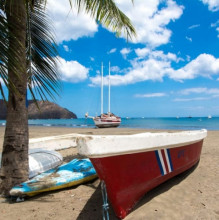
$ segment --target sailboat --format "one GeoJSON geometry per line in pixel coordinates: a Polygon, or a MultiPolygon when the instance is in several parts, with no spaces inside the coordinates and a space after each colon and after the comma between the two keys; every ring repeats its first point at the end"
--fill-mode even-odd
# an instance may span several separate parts
{"type": "Polygon", "coordinates": [[[116,114],[111,113],[110,108],[110,62],[109,65],[109,75],[108,80],[109,78],[108,85],[109,85],[108,90],[108,113],[103,113],[103,64],[102,62],[101,69],[101,115],[96,117],[88,116],[88,113],[85,114],[85,117],[88,118],[92,118],[96,126],[96,127],[100,128],[104,128],[117,127],[120,125],[121,121],[121,117],[114,115],[116,114]]]}

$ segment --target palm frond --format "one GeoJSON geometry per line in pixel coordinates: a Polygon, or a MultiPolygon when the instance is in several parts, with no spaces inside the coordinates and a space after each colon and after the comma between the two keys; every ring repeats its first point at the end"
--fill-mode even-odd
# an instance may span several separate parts
{"type": "MultiPolygon", "coordinates": [[[[131,23],[130,19],[118,8],[113,0],[75,0],[75,3],[78,8],[79,11],[83,9],[85,9],[86,12],[91,14],[91,16],[95,18],[97,22],[99,22],[109,28],[113,30],[119,36],[123,33],[126,35],[127,39],[132,39],[133,35],[135,38],[136,34],[135,29],[131,23]]],[[[134,0],[132,0],[133,4],[134,0]]]]}
{"type": "MultiPolygon", "coordinates": [[[[45,12],[45,7],[47,0],[25,0],[27,17],[26,53],[27,67],[28,87],[33,98],[36,99],[36,93],[43,99],[47,99],[47,94],[53,98],[54,98],[54,93],[58,95],[58,89],[60,89],[59,76],[56,66],[57,62],[57,49],[48,17],[45,12]]],[[[118,34],[124,33],[127,37],[127,39],[131,38],[136,35],[135,30],[127,16],[118,8],[113,0],[75,0],[75,4],[79,11],[83,8],[86,12],[91,14],[97,21],[110,28],[118,34]]],[[[7,70],[8,66],[7,67],[8,60],[12,60],[16,63],[15,67],[18,67],[16,57],[20,56],[16,52],[15,47],[11,47],[8,39],[14,37],[9,35],[8,28],[12,28],[7,22],[7,18],[6,18],[0,14],[0,76],[7,88],[17,90],[13,87],[13,83],[9,82],[7,70]]],[[[0,9],[4,11],[6,0],[2,0],[0,3],[0,9]]],[[[0,83],[0,91],[4,97],[2,86],[0,83]]],[[[19,70],[13,69],[13,71],[18,73],[19,78],[19,70]]],[[[71,0],[69,0],[71,8],[73,6],[71,0]]],[[[14,45],[19,44],[16,40],[14,45]]],[[[12,27],[16,29],[20,27],[12,27]]],[[[13,64],[9,67],[13,68],[13,64]]]]}
{"type": "MultiPolygon", "coordinates": [[[[9,29],[12,29],[17,28],[15,24],[11,23],[8,23],[7,20],[5,13],[4,14],[5,7],[1,1],[0,7],[1,11],[0,12],[0,77],[7,88],[12,90],[13,92],[18,94],[16,89],[13,83],[8,77],[8,65],[9,59],[11,64],[10,66],[10,70],[11,70],[15,73],[18,78],[19,76],[19,71],[20,71],[22,67],[19,67],[19,59],[16,59],[19,57],[18,52],[15,48],[17,47],[13,46],[20,43],[19,42],[15,37],[11,35],[9,29]],[[13,45],[9,45],[9,43],[10,39],[12,43],[13,41],[13,45]]],[[[5,95],[3,89],[3,85],[0,81],[0,93],[4,99],[5,101],[5,95]]]]}
{"type": "MultiPolygon", "coordinates": [[[[55,99],[54,93],[57,94],[60,87],[59,80],[59,76],[56,65],[57,63],[57,47],[52,32],[51,22],[45,12],[46,0],[25,0],[26,9],[27,17],[26,40],[26,55],[27,69],[28,85],[32,98],[36,100],[36,95],[38,95],[43,99],[47,99],[47,95],[48,95],[55,99]]],[[[2,11],[0,14],[0,77],[8,89],[13,90],[13,92],[18,93],[15,87],[12,82],[8,79],[8,62],[10,59],[10,67],[13,72],[17,74],[17,77],[19,77],[19,72],[23,70],[17,68],[19,54],[17,54],[16,49],[16,44],[20,44],[17,39],[13,39],[14,44],[9,46],[9,38],[13,38],[13,36],[10,36],[8,29],[11,28],[20,28],[15,26],[15,25],[7,22],[7,18],[4,14],[5,7],[7,0],[2,0],[0,3],[0,8],[2,11]]],[[[0,81],[0,93],[5,99],[5,95],[3,92],[3,87],[0,81]]]]}
{"type": "MultiPolygon", "coordinates": [[[[7,72],[8,73],[7,69],[8,57],[10,55],[8,52],[8,44],[9,46],[8,37],[8,25],[5,16],[2,11],[0,14],[0,79],[2,79],[2,82],[8,87],[8,76],[7,72]]],[[[1,80],[0,83],[0,92],[3,98],[5,99],[4,91],[3,90],[1,80]]],[[[1,3],[0,8],[3,9],[2,2],[1,3]]]]}
{"type": "Polygon", "coordinates": [[[58,63],[57,54],[58,54],[54,36],[52,34],[52,28],[50,24],[51,23],[48,17],[45,12],[45,1],[35,0],[33,8],[29,7],[27,11],[28,12],[27,43],[27,57],[28,87],[31,93],[32,98],[35,100],[38,94],[43,100],[47,99],[47,95],[55,99],[54,94],[58,94],[58,90],[60,89],[59,79],[59,75],[57,71],[57,61],[58,63]]]}

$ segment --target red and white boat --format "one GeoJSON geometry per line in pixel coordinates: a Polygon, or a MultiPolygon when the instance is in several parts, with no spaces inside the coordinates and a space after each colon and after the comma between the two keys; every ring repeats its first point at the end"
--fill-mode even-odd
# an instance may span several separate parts
{"type": "Polygon", "coordinates": [[[110,62],[109,64],[109,69],[108,84],[109,88],[108,89],[108,113],[103,113],[103,63],[101,66],[101,115],[99,116],[93,117],[88,115],[88,113],[85,114],[85,117],[88,118],[92,118],[96,126],[96,127],[100,128],[104,128],[117,127],[121,124],[121,117],[117,116],[112,113],[111,114],[110,107],[110,62]]]}
{"type": "Polygon", "coordinates": [[[203,129],[204,130],[178,132],[172,133],[165,132],[157,133],[143,133],[131,135],[90,135],[92,136],[87,135],[78,137],[77,142],[79,154],[89,157],[94,166],[101,181],[105,183],[107,193],[115,213],[120,218],[125,218],[126,216],[145,193],[167,180],[179,174],[195,165],[199,161],[204,138],[207,136],[207,130],[203,129]]]}
{"type": "Polygon", "coordinates": [[[99,116],[93,118],[94,121],[96,126],[100,128],[119,127],[117,126],[119,126],[121,122],[121,118],[117,116],[112,113],[108,112],[107,114],[102,114],[99,116]]]}

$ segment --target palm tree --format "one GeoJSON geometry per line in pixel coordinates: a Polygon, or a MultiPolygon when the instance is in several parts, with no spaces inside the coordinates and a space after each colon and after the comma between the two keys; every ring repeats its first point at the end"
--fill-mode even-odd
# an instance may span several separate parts
{"type": "MultiPolygon", "coordinates": [[[[0,12],[0,77],[4,82],[8,89],[7,114],[5,134],[3,147],[1,168],[0,175],[0,193],[5,196],[9,196],[9,190],[15,185],[27,180],[28,178],[28,120],[26,95],[28,87],[34,100],[37,93],[42,99],[46,99],[46,94],[52,97],[54,93],[58,93],[59,83],[59,76],[56,70],[57,56],[56,44],[50,30],[48,19],[44,11],[46,0],[2,0],[0,4],[0,8],[4,13],[0,12]]],[[[109,27],[119,35],[122,32],[126,34],[128,39],[135,34],[134,28],[131,24],[130,20],[118,9],[113,0],[75,0],[74,6],[70,0],[70,7],[77,7],[78,11],[83,8],[95,18],[99,22],[109,27]]],[[[2,86],[0,80],[0,91],[5,98],[2,86]]]]}

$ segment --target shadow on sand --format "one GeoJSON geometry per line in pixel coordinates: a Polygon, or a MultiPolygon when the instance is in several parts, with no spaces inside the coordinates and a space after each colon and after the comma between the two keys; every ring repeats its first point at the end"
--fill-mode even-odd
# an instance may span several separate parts
{"type": "MultiPolygon", "coordinates": [[[[103,219],[102,214],[102,203],[103,205],[100,183],[97,188],[88,201],[79,215],[77,219],[78,220],[101,220],[103,219]]],[[[188,170],[182,173],[163,183],[147,193],[143,197],[137,204],[132,211],[136,210],[143,205],[151,200],[155,197],[169,190],[173,187],[178,184],[182,181],[190,174],[195,170],[198,165],[198,163],[188,170]]],[[[111,205],[109,205],[109,214],[110,220],[116,220],[118,219],[115,215],[111,205]]]]}

